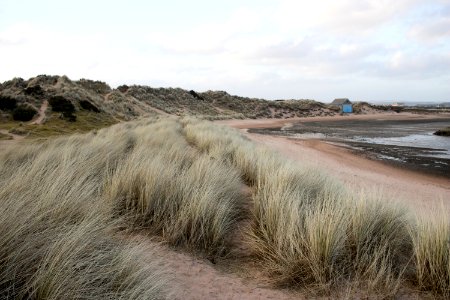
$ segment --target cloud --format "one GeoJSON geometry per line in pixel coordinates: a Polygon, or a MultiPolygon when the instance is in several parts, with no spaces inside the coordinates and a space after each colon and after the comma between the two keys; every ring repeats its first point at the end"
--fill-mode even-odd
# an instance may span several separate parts
{"type": "MultiPolygon", "coordinates": [[[[212,16],[185,26],[181,24],[139,27],[131,22],[123,29],[112,19],[102,19],[101,29],[85,24],[84,29],[47,26],[30,21],[26,23],[13,23],[0,29],[0,80],[6,80],[16,76],[28,77],[43,73],[54,74],[65,74],[75,79],[82,77],[104,80],[112,84],[131,83],[165,86],[178,86],[200,90],[213,89],[228,90],[232,93],[269,98],[328,98],[335,94],[345,96],[347,90],[361,97],[364,91],[371,91],[371,82],[380,87],[392,86],[396,88],[414,80],[418,87],[450,77],[449,8],[448,1],[400,0],[394,2],[385,0],[344,0],[340,1],[268,0],[249,6],[238,5],[226,15],[212,16]],[[116,30],[108,30],[110,24],[116,30]]],[[[198,18],[209,12],[200,12],[194,16],[198,18]]]]}
{"type": "Polygon", "coordinates": [[[385,24],[393,21],[406,13],[422,0],[399,0],[395,1],[385,0],[362,0],[358,1],[348,0],[335,1],[331,0],[316,1],[292,0],[282,0],[280,5],[274,15],[275,22],[281,25],[284,31],[298,30],[315,31],[325,31],[329,34],[360,34],[365,35],[378,29],[385,24]]]}
{"type": "Polygon", "coordinates": [[[425,53],[413,53],[406,51],[398,51],[393,54],[381,70],[380,75],[395,77],[404,77],[418,79],[436,78],[436,77],[449,75],[448,70],[450,70],[450,54],[448,53],[444,54],[432,55],[425,53]]]}
{"type": "Polygon", "coordinates": [[[421,42],[433,43],[438,42],[444,42],[449,43],[450,33],[450,4],[446,4],[441,6],[440,5],[435,8],[430,12],[421,15],[415,20],[414,25],[409,29],[408,36],[421,42]]]}
{"type": "Polygon", "coordinates": [[[12,26],[1,32],[0,33],[0,46],[3,47],[14,46],[18,46],[26,44],[27,40],[27,36],[26,33],[30,31],[32,29],[30,25],[26,24],[17,24],[13,26],[12,26]]]}
{"type": "Polygon", "coordinates": [[[45,28],[25,23],[17,23],[0,32],[0,40],[5,42],[0,45],[1,79],[6,80],[18,76],[33,76],[44,73],[51,74],[65,74],[77,77],[103,77],[111,71],[110,65],[123,68],[124,58],[131,54],[124,46],[115,44],[113,39],[109,39],[95,32],[89,35],[64,32],[54,29],[45,28]]]}
{"type": "Polygon", "coordinates": [[[182,30],[173,32],[163,32],[159,31],[147,33],[146,38],[147,41],[154,44],[167,53],[180,54],[197,54],[207,55],[221,53],[227,51],[228,45],[233,43],[237,40],[244,36],[253,34],[263,21],[263,16],[247,8],[241,7],[235,11],[225,22],[211,22],[182,30]]]}

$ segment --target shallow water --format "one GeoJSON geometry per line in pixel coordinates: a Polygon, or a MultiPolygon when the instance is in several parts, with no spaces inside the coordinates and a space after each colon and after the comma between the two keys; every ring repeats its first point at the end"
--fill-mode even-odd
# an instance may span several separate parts
{"type": "Polygon", "coordinates": [[[439,129],[450,126],[450,118],[435,119],[397,120],[386,119],[364,120],[341,120],[301,122],[289,127],[258,129],[249,129],[250,132],[287,136],[300,139],[319,139],[330,142],[344,144],[355,151],[373,159],[385,161],[401,166],[446,176],[450,178],[450,137],[443,137],[432,134],[439,129]]]}
{"type": "Polygon", "coordinates": [[[380,144],[385,145],[391,145],[411,147],[430,148],[436,150],[435,152],[429,155],[430,156],[446,158],[450,158],[450,138],[434,135],[433,132],[430,132],[426,134],[414,134],[398,137],[388,137],[366,138],[363,137],[357,138],[354,139],[363,142],[380,144]]]}

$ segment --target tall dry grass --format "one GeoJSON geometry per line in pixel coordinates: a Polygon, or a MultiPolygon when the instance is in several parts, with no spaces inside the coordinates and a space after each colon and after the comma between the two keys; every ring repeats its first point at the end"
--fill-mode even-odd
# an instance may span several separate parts
{"type": "Polygon", "coordinates": [[[155,119],[135,123],[121,124],[98,132],[55,139],[39,144],[24,145],[0,154],[0,262],[2,266],[0,273],[0,294],[8,298],[60,299],[68,298],[95,299],[160,299],[169,295],[168,281],[164,273],[164,265],[150,245],[146,251],[141,251],[142,243],[130,244],[120,236],[132,234],[136,230],[161,237],[170,244],[203,253],[212,258],[226,254],[231,232],[240,216],[241,196],[241,182],[238,173],[194,149],[183,137],[182,125],[174,119],[155,119]]]}
{"type": "Polygon", "coordinates": [[[255,254],[263,261],[262,265],[280,284],[322,287],[337,286],[346,282],[387,297],[394,296],[404,281],[418,281],[422,290],[432,290],[443,296],[448,290],[448,254],[447,233],[450,223],[446,218],[438,217],[438,221],[431,224],[422,221],[415,225],[410,212],[391,199],[379,195],[373,191],[348,191],[338,182],[315,168],[289,161],[264,147],[256,145],[234,130],[224,127],[214,126],[192,119],[184,119],[187,140],[213,157],[218,158],[241,172],[241,178],[253,189],[253,226],[249,236],[249,241],[255,254]],[[415,270],[416,275],[411,275],[411,270],[415,270]]]}
{"type": "Polygon", "coordinates": [[[316,168],[288,160],[277,153],[254,143],[234,130],[195,119],[158,118],[117,125],[87,134],[55,139],[39,144],[24,145],[0,154],[0,298],[59,299],[63,298],[154,299],[168,297],[171,288],[164,274],[164,266],[153,247],[122,238],[137,232],[160,237],[170,245],[202,253],[210,258],[225,256],[231,248],[234,231],[243,217],[252,223],[246,234],[252,252],[263,268],[281,285],[307,287],[324,291],[344,285],[356,286],[381,296],[394,296],[404,281],[418,283],[418,288],[444,296],[449,295],[449,241],[450,223],[445,216],[414,219],[407,210],[372,191],[349,191],[339,182],[316,168]],[[253,191],[250,212],[245,207],[243,191],[246,184],[253,191]]]}
{"type": "Polygon", "coordinates": [[[183,138],[182,125],[176,120],[168,119],[143,127],[139,127],[134,130],[140,138],[135,147],[121,163],[113,175],[108,178],[105,185],[104,200],[110,207],[113,215],[126,215],[130,225],[136,229],[144,229],[151,233],[160,235],[171,244],[202,252],[208,256],[220,256],[227,252],[229,235],[241,213],[242,200],[241,183],[238,172],[204,155],[194,148],[183,138]]]}
{"type": "Polygon", "coordinates": [[[104,140],[93,135],[86,135],[55,140],[41,145],[25,145],[10,152],[1,154],[0,207],[0,299],[162,299],[169,295],[168,279],[164,269],[164,264],[155,254],[152,258],[152,247],[136,243],[123,245],[115,235],[119,228],[120,222],[103,213],[102,203],[99,196],[102,190],[102,179],[117,163],[110,160],[120,160],[128,146],[128,138],[116,142],[104,140]],[[101,153],[108,153],[108,159],[101,153]],[[109,145],[108,151],[103,149],[109,145]]]}
{"type": "Polygon", "coordinates": [[[171,245],[182,246],[199,251],[211,256],[221,255],[227,251],[227,238],[240,214],[241,184],[237,172],[229,169],[205,156],[200,156],[194,161],[188,163],[172,162],[162,155],[155,153],[151,155],[143,149],[136,149],[119,168],[106,186],[105,201],[110,204],[115,214],[126,215],[132,227],[136,229],[144,229],[154,234],[162,235],[171,245]]]}
{"type": "Polygon", "coordinates": [[[441,210],[436,210],[431,214],[420,214],[416,216],[414,226],[411,231],[411,234],[414,246],[414,256],[416,277],[417,283],[421,289],[432,291],[445,297],[450,297],[450,221],[448,215],[444,212],[446,211],[442,206],[441,210]]]}

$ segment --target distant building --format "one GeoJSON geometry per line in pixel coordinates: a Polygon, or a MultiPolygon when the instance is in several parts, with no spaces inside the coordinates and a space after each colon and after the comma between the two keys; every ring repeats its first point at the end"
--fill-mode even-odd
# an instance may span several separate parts
{"type": "Polygon", "coordinates": [[[340,108],[341,112],[344,113],[352,113],[353,111],[353,109],[351,101],[347,98],[337,98],[330,104],[332,105],[340,108]]]}

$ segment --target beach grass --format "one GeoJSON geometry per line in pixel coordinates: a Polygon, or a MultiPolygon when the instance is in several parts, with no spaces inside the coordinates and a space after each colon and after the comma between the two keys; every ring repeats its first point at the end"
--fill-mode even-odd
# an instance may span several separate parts
{"type": "Polygon", "coordinates": [[[117,124],[109,128],[12,147],[0,152],[0,293],[1,297],[44,299],[78,298],[127,299],[151,299],[170,298],[175,289],[155,248],[149,243],[134,241],[132,237],[138,234],[157,238],[168,245],[215,261],[228,255],[233,249],[234,234],[243,220],[251,225],[244,228],[245,241],[249,246],[249,255],[277,285],[294,288],[306,288],[329,294],[343,286],[354,286],[378,297],[394,297],[404,283],[417,284],[418,289],[432,292],[439,296],[448,296],[450,275],[448,242],[450,223],[447,217],[439,214],[432,219],[422,216],[416,217],[393,200],[372,191],[350,191],[340,182],[316,167],[291,161],[270,149],[254,143],[236,130],[193,118],[162,117],[117,124]],[[251,200],[247,199],[245,189],[251,192],[251,200]]]}
{"type": "MultiPolygon", "coordinates": [[[[306,163],[302,165],[285,159],[278,154],[252,142],[232,129],[222,127],[215,129],[203,122],[192,120],[186,126],[186,137],[194,144],[214,157],[219,157],[224,161],[241,171],[242,180],[253,189],[253,210],[252,217],[253,225],[248,235],[254,253],[262,262],[261,266],[266,269],[276,283],[285,286],[312,286],[327,289],[345,284],[357,285],[367,291],[391,297],[397,293],[401,285],[408,281],[414,282],[425,276],[436,276],[434,282],[447,281],[446,272],[438,272],[423,267],[423,261],[417,259],[418,246],[425,242],[429,249],[422,256],[429,257],[435,247],[424,239],[426,235],[418,236],[420,230],[410,212],[394,200],[373,191],[349,191],[339,182],[306,163]],[[419,270],[427,275],[418,275],[419,270]]],[[[444,238],[445,232],[439,229],[439,223],[443,227],[450,225],[444,216],[438,216],[439,222],[430,225],[429,231],[439,231],[444,238]]],[[[442,296],[445,291],[422,284],[421,289],[426,291],[431,290],[442,296]]],[[[448,266],[443,259],[435,263],[444,269],[448,266]]]]}
{"type": "Polygon", "coordinates": [[[437,209],[430,214],[421,214],[416,216],[415,221],[415,226],[411,233],[414,246],[414,254],[416,278],[418,286],[424,290],[430,290],[445,297],[450,297],[450,221],[444,209],[437,209]]]}

